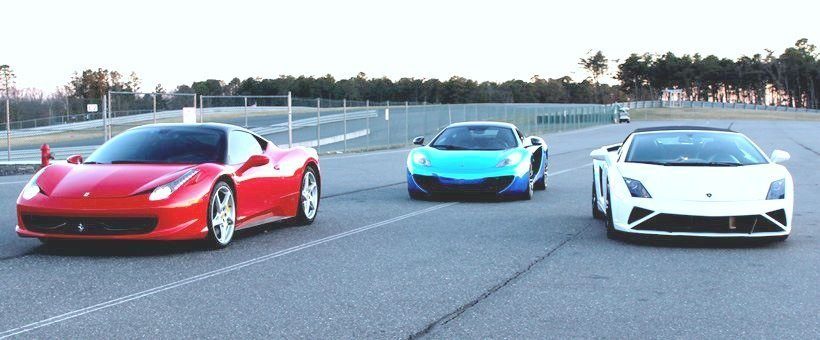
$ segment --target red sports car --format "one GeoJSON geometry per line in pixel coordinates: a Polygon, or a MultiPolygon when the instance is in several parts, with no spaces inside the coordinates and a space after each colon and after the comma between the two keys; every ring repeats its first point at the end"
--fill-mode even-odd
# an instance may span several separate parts
{"type": "Polygon", "coordinates": [[[305,225],[313,222],[318,212],[321,182],[318,158],[315,150],[301,147],[283,149],[247,130],[233,125],[215,124],[158,124],[133,128],[109,140],[83,161],[81,156],[70,156],[67,164],[54,164],[41,169],[24,188],[17,201],[18,224],[16,230],[21,237],[37,237],[44,241],[74,239],[166,240],[205,239],[215,248],[225,247],[231,242],[235,230],[286,219],[305,225]]]}

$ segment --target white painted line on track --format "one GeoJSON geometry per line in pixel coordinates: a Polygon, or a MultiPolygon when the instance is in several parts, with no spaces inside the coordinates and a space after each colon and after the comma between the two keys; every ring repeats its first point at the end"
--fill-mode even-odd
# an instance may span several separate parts
{"type": "Polygon", "coordinates": [[[29,181],[27,180],[22,180],[24,181],[20,181],[4,182],[0,182],[0,185],[15,184],[27,183],[29,181]]]}
{"type": "Polygon", "coordinates": [[[562,170],[556,172],[550,173],[548,171],[548,177],[551,177],[559,175],[576,170],[591,166],[593,163],[590,162],[581,166],[576,167],[568,169],[562,170]]]}
{"type": "MultiPolygon", "coordinates": [[[[0,339],[4,339],[68,320],[98,311],[157,294],[166,291],[208,279],[213,277],[242,269],[249,266],[267,261],[292,253],[380,227],[430,212],[459,204],[459,202],[450,202],[441,204],[382,221],[323,238],[238,263],[191,277],[169,283],[149,289],[97,304],[65,313],[15,328],[0,332],[0,339]]],[[[590,166],[592,162],[584,165],[547,174],[550,177],[556,176],[590,166]]]]}
{"type": "Polygon", "coordinates": [[[215,270],[180,280],[139,292],[69,312],[19,327],[0,332],[0,339],[4,339],[87,314],[112,307],[186,285],[201,281],[216,276],[239,270],[246,267],[273,259],[292,253],[376,228],[423,214],[458,204],[458,202],[450,202],[441,204],[361,227],[313,241],[248,260],[215,270]]]}

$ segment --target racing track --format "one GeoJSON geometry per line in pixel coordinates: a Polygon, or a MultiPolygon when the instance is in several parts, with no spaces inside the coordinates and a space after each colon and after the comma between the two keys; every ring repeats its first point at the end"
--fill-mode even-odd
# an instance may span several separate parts
{"type": "MultiPolygon", "coordinates": [[[[242,232],[229,249],[206,252],[189,243],[90,245],[65,249],[42,248],[37,240],[18,239],[14,234],[14,201],[27,177],[0,177],[0,226],[0,337],[73,338],[305,337],[310,338],[545,338],[588,337],[807,338],[820,334],[818,216],[820,149],[817,123],[735,121],[732,128],[748,134],[768,152],[777,147],[793,154],[787,165],[795,178],[797,196],[793,235],[783,244],[750,244],[719,242],[646,242],[628,243],[606,240],[602,223],[590,218],[588,151],[601,145],[618,142],[633,128],[669,122],[606,126],[545,136],[551,148],[550,188],[526,202],[410,202],[403,186],[405,149],[322,158],[324,195],[318,221],[309,227],[270,226],[242,232]]],[[[698,124],[727,127],[732,121],[699,122],[698,124]]]]}

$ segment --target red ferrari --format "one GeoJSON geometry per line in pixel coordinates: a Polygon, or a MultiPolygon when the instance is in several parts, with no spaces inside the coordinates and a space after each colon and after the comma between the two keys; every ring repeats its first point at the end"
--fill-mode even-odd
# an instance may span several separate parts
{"type": "Polygon", "coordinates": [[[284,149],[245,129],[233,125],[215,124],[158,124],[133,128],[109,140],[83,161],[81,156],[70,156],[67,164],[54,164],[41,169],[24,188],[17,201],[18,224],[16,230],[21,237],[35,237],[45,241],[77,239],[166,240],[205,239],[212,247],[221,248],[230,244],[236,230],[280,220],[289,220],[297,224],[307,225],[314,221],[318,210],[321,184],[318,157],[314,149],[300,147],[284,149]]]}

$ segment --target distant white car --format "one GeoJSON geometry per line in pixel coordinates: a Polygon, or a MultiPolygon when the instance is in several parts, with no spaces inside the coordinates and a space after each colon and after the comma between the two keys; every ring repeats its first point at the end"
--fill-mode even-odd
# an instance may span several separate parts
{"type": "Polygon", "coordinates": [[[698,127],[664,127],[637,129],[620,144],[605,146],[590,152],[593,159],[592,211],[594,217],[606,220],[607,236],[614,239],[625,234],[676,235],[706,237],[735,237],[785,239],[790,235],[794,197],[792,177],[786,168],[778,164],[791,158],[786,151],[775,150],[769,157],[745,135],[730,130],[698,127]]]}
{"type": "Polygon", "coordinates": [[[622,107],[618,109],[618,122],[621,123],[631,123],[631,120],[628,107],[622,107]]]}

